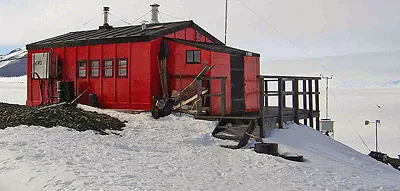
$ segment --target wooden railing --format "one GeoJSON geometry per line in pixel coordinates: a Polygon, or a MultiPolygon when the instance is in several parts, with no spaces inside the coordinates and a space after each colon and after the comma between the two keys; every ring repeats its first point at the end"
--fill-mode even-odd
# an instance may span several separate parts
{"type": "Polygon", "coordinates": [[[292,120],[299,125],[301,119],[303,120],[303,124],[313,127],[315,124],[315,128],[319,131],[319,83],[320,77],[283,76],[278,76],[260,75],[259,77],[260,97],[260,110],[259,114],[260,124],[260,135],[265,136],[264,126],[265,128],[265,117],[269,108],[277,107],[277,121],[279,128],[283,128],[285,114],[293,117],[292,120]],[[269,97],[277,97],[276,102],[276,106],[271,106],[269,102],[269,97]],[[288,106],[287,101],[291,96],[291,106],[288,106]],[[275,85],[275,91],[270,89],[273,82],[275,85]],[[287,88],[287,81],[291,86],[291,90],[287,88]],[[301,97],[302,103],[299,102],[301,97]],[[313,118],[316,118],[315,123],[313,118]]]}

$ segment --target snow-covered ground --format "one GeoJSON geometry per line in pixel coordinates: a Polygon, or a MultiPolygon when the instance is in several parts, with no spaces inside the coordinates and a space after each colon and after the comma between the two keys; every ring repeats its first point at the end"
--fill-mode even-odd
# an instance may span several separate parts
{"type": "Polygon", "coordinates": [[[24,105],[26,100],[27,94],[26,76],[22,76],[20,77],[10,77],[8,78],[4,77],[0,77],[0,102],[5,102],[24,105]]]}
{"type": "MultiPolygon", "coordinates": [[[[250,149],[232,150],[219,147],[220,144],[235,144],[234,142],[224,141],[213,138],[210,134],[215,124],[214,122],[195,120],[189,116],[180,116],[173,115],[157,120],[152,119],[148,113],[134,115],[112,111],[99,110],[85,106],[79,106],[85,109],[103,112],[127,121],[127,128],[118,135],[103,136],[90,132],[75,132],[62,127],[51,128],[31,127],[22,126],[0,130],[0,190],[204,190],[350,190],[398,190],[400,186],[400,172],[307,127],[288,123],[283,130],[273,129],[267,141],[278,142],[281,153],[286,152],[302,154],[308,160],[303,163],[291,162],[278,157],[258,154],[250,149]]],[[[347,139],[355,139],[351,129],[344,120],[371,111],[362,108],[357,112],[352,112],[352,105],[345,105],[343,115],[331,111],[332,118],[336,121],[336,138],[341,141],[364,152],[358,144],[347,139]]],[[[14,83],[9,79],[0,79],[0,101],[24,104],[25,100],[24,83],[14,83]],[[5,91],[4,87],[10,88],[5,91]]],[[[395,112],[397,108],[395,101],[390,102],[391,96],[386,102],[380,102],[382,110],[395,112]]],[[[364,117],[360,115],[360,126],[352,126],[362,133],[365,133],[367,144],[370,138],[366,136],[372,127],[362,126],[364,117]]],[[[345,94],[346,99],[349,104],[354,104],[354,110],[363,105],[355,98],[345,94]]],[[[397,138],[394,134],[383,133],[381,147],[386,148],[383,142],[397,138]]],[[[387,126],[383,122],[390,119],[382,119],[382,130],[387,126]]],[[[397,93],[394,89],[386,89],[392,91],[393,97],[397,93]]],[[[341,96],[342,92],[335,95],[338,100],[341,96]]],[[[397,152],[395,147],[391,147],[393,153],[397,152]]],[[[389,97],[391,92],[385,92],[389,97]]],[[[383,94],[379,91],[374,93],[383,94]]]]}

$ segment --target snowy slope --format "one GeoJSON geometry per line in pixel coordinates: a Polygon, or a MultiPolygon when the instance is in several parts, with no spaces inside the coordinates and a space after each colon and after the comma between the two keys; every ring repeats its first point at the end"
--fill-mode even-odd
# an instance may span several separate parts
{"type": "MultiPolygon", "coordinates": [[[[215,124],[211,122],[196,120],[189,116],[178,117],[174,115],[158,120],[151,119],[149,112],[135,115],[109,111],[101,111],[128,121],[126,129],[121,132],[122,137],[116,135],[108,136],[101,136],[91,132],[80,133],[60,127],[49,129],[37,127],[25,127],[9,128],[0,132],[1,157],[0,186],[6,190],[148,190],[312,190],[394,190],[400,186],[400,173],[389,166],[380,163],[304,126],[290,125],[285,130],[274,130],[268,140],[278,142],[283,151],[295,152],[304,155],[308,162],[300,163],[288,161],[278,157],[258,154],[250,149],[234,150],[221,148],[218,144],[227,144],[227,141],[215,140],[210,134],[215,124]]],[[[81,107],[92,110],[93,109],[82,105],[81,107]]]]}
{"type": "Polygon", "coordinates": [[[19,76],[26,75],[26,64],[27,60],[26,58],[27,54],[27,50],[18,48],[11,51],[6,55],[0,56],[0,76],[10,77],[13,76],[19,76]]]}
{"type": "MultiPolygon", "coordinates": [[[[21,126],[0,131],[0,190],[117,190],[259,190],[397,190],[400,186],[400,172],[352,149],[307,127],[288,124],[285,129],[269,131],[267,141],[279,143],[280,152],[299,153],[306,158],[308,162],[300,163],[288,161],[278,157],[257,154],[250,149],[232,150],[221,148],[219,144],[235,144],[234,142],[224,141],[213,138],[210,134],[215,124],[212,122],[196,120],[189,116],[180,117],[173,115],[157,120],[152,119],[149,113],[134,115],[110,111],[97,110],[128,121],[127,126],[121,135],[101,136],[91,132],[78,132],[59,127],[49,129],[38,127],[27,127],[21,126]]],[[[26,76],[17,78],[0,78],[0,101],[24,104],[26,97],[26,76]]],[[[355,138],[346,136],[351,130],[337,122],[337,136],[351,145],[355,138]]],[[[351,95],[352,91],[346,91],[347,107],[369,111],[361,107],[358,96],[351,95]]],[[[390,107],[392,103],[390,95],[396,97],[397,92],[390,93],[390,87],[384,93],[377,91],[373,94],[387,96],[387,102],[381,108],[390,107]]],[[[397,136],[382,129],[382,143],[397,136]]],[[[347,113],[351,117],[360,117],[359,112],[347,113]]],[[[342,116],[337,116],[336,121],[343,121],[342,116]]],[[[86,106],[79,106],[85,109],[94,110],[86,106]]],[[[392,111],[396,111],[397,106],[393,105],[392,111]]],[[[367,130],[372,128],[361,128],[359,130],[367,130]]]]}

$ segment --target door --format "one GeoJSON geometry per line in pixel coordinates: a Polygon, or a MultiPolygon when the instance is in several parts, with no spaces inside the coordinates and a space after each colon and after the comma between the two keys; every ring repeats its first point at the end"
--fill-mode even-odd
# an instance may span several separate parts
{"type": "Polygon", "coordinates": [[[244,93],[244,57],[240,55],[236,55],[232,54],[230,56],[230,63],[231,85],[231,113],[234,114],[241,114],[245,112],[244,93]]]}

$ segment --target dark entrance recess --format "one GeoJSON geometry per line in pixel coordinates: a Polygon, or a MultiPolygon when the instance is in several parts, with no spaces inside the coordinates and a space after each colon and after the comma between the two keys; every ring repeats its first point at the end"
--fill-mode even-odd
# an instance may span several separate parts
{"type": "Polygon", "coordinates": [[[245,112],[244,93],[244,57],[240,55],[236,55],[232,54],[230,56],[230,63],[231,85],[231,113],[234,114],[240,114],[245,112]]]}

